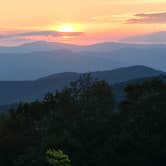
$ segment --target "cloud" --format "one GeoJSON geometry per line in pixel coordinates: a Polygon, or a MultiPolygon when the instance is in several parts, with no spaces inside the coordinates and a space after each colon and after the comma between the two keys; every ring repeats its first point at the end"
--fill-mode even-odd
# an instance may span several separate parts
{"type": "Polygon", "coordinates": [[[44,37],[53,37],[68,36],[78,36],[83,35],[83,32],[65,32],[49,31],[33,31],[31,32],[20,33],[10,34],[0,35],[0,39],[14,38],[19,37],[41,37],[39,36],[44,37]]]}
{"type": "Polygon", "coordinates": [[[163,13],[154,13],[144,14],[146,13],[138,14],[134,15],[134,17],[135,17],[137,18],[129,19],[127,21],[127,23],[130,24],[151,24],[155,23],[164,24],[166,23],[166,12],[161,12],[163,13]]]}
{"type": "Polygon", "coordinates": [[[48,31],[29,31],[29,32],[11,33],[4,33],[6,34],[1,33],[0,36],[0,45],[7,46],[13,46],[36,41],[42,41],[40,40],[47,41],[57,42],[61,39],[66,39],[71,40],[71,39],[76,37],[77,38],[85,36],[86,35],[82,32],[66,32],[48,31]]]}

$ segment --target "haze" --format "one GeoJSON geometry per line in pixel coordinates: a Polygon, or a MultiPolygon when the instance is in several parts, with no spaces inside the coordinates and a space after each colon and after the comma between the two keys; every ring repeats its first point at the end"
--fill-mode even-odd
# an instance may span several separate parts
{"type": "Polygon", "coordinates": [[[68,1],[64,0],[59,1],[59,0],[21,0],[0,0],[0,45],[16,45],[28,42],[41,40],[79,44],[90,44],[108,41],[118,41],[129,36],[144,34],[155,32],[166,31],[166,10],[165,12],[166,4],[165,0],[116,0],[72,0],[68,1]],[[64,27],[69,27],[73,30],[66,30],[62,33],[59,29],[67,29],[64,27]]]}

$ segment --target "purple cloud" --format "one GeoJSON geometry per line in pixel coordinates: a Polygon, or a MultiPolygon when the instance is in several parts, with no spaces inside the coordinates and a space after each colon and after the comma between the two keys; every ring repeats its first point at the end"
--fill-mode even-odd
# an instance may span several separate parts
{"type": "Polygon", "coordinates": [[[141,13],[143,14],[139,14],[133,15],[137,18],[127,20],[127,23],[130,24],[150,24],[154,23],[165,24],[166,22],[166,12],[161,12],[163,13],[155,13],[147,14],[141,13]]]}
{"type": "Polygon", "coordinates": [[[46,37],[50,36],[53,37],[68,36],[78,36],[83,35],[83,32],[65,32],[49,31],[31,31],[33,32],[18,33],[14,34],[10,34],[0,35],[0,39],[14,38],[19,37],[29,37],[27,36],[32,37],[41,36],[46,37]]]}

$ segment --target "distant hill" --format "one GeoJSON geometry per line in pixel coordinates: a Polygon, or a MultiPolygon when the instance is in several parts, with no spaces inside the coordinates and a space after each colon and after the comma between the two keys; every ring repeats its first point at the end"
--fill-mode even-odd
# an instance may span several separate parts
{"type": "Polygon", "coordinates": [[[123,48],[116,50],[114,50],[111,54],[111,56],[112,60],[119,61],[123,62],[124,64],[127,63],[134,65],[136,65],[140,64],[146,66],[147,66],[158,69],[165,71],[166,71],[166,47],[161,45],[153,45],[155,46],[139,47],[129,47],[123,48]]]}
{"type": "MultiPolygon", "coordinates": [[[[71,81],[77,80],[80,76],[82,74],[78,73],[59,73],[61,74],[56,74],[52,75],[33,81],[0,81],[0,105],[6,105],[16,103],[21,101],[23,102],[28,101],[32,101],[34,100],[43,98],[45,94],[49,92],[53,92],[58,89],[59,90],[69,85],[71,81]]],[[[125,82],[133,79],[137,79],[145,77],[150,77],[165,74],[164,72],[159,71],[143,66],[131,66],[133,67],[120,68],[116,70],[106,71],[92,72],[91,75],[95,78],[99,79],[100,80],[104,80],[113,85],[117,84],[121,82],[125,82]]]]}
{"type": "Polygon", "coordinates": [[[55,73],[69,72],[77,72],[81,73],[99,71],[116,69],[122,67],[137,65],[142,65],[151,67],[159,70],[166,71],[166,45],[158,44],[149,45],[135,44],[127,44],[110,42],[106,43],[101,43],[92,45],[84,46],[80,46],[68,44],[59,43],[47,42],[40,41],[19,46],[15,47],[0,47],[0,80],[34,80],[41,77],[55,73]]]}
{"type": "Polygon", "coordinates": [[[58,43],[54,42],[38,41],[36,42],[35,42],[24,44],[17,46],[10,47],[0,46],[0,53],[18,53],[16,54],[21,53],[19,54],[26,53],[37,52],[41,51],[41,52],[43,51],[48,52],[46,51],[62,50],[70,50],[75,49],[80,46],[70,44],[58,43]]]}
{"type": "MultiPolygon", "coordinates": [[[[154,76],[165,73],[161,71],[160,71],[144,66],[139,65],[137,66],[125,67],[112,70],[108,71],[102,71],[92,72],[90,73],[92,77],[97,78],[101,80],[104,80],[110,83],[111,84],[113,84],[126,81],[129,80],[135,79],[137,78],[141,78],[149,76],[154,76]]],[[[65,73],[55,74],[45,77],[39,79],[36,81],[42,81],[59,80],[63,80],[74,79],[80,76],[82,74],[78,73],[75,73],[67,72],[65,73]]]]}
{"type": "Polygon", "coordinates": [[[165,43],[166,45],[166,31],[159,31],[161,32],[156,32],[148,34],[142,35],[133,36],[121,39],[120,42],[136,43],[156,44],[159,43],[157,44],[165,43]]]}
{"type": "Polygon", "coordinates": [[[105,57],[104,58],[104,54],[99,53],[79,52],[78,53],[67,50],[54,50],[56,51],[43,52],[45,51],[39,52],[25,53],[21,54],[11,53],[0,54],[0,80],[34,80],[40,77],[41,77],[55,73],[59,73],[71,71],[72,72],[90,72],[100,70],[110,70],[118,68],[123,66],[127,66],[129,64],[127,63],[123,64],[123,62],[119,61],[112,60],[111,56],[105,57]]]}
{"type": "Polygon", "coordinates": [[[113,89],[115,96],[117,102],[122,101],[125,97],[124,88],[129,84],[134,84],[139,83],[139,84],[144,82],[145,81],[149,80],[158,79],[163,81],[166,82],[166,74],[161,74],[163,75],[148,77],[140,78],[127,81],[119,83],[113,85],[113,89]]]}
{"type": "Polygon", "coordinates": [[[129,46],[136,46],[131,44],[115,43],[114,42],[102,43],[96,44],[84,46],[84,45],[81,46],[72,44],[58,43],[54,42],[38,41],[36,42],[28,43],[21,45],[12,47],[8,47],[0,46],[0,53],[18,53],[22,54],[23,53],[39,52],[46,52],[58,50],[68,50],[76,52],[85,51],[91,51],[95,52],[102,51],[106,52],[121,48],[123,48],[129,46]]]}
{"type": "MultiPolygon", "coordinates": [[[[137,47],[138,48],[157,47],[159,48],[162,47],[166,47],[166,45],[162,44],[131,44],[130,42],[130,44],[118,42],[110,42],[100,43],[89,45],[78,45],[61,43],[53,42],[42,41],[38,41],[36,42],[28,43],[17,46],[10,47],[0,46],[0,53],[17,53],[24,54],[22,53],[40,52],[46,52],[58,50],[69,50],[75,52],[97,52],[110,52],[123,48],[129,48],[127,47],[133,48],[137,47]]],[[[123,42],[126,39],[122,39],[123,42]]],[[[133,38],[137,38],[135,37],[130,37],[133,38]]]]}

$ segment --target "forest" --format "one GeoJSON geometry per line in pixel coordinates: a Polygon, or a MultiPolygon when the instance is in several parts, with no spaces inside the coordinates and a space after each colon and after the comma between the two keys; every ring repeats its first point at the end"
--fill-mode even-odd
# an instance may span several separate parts
{"type": "Polygon", "coordinates": [[[1,114],[0,119],[0,166],[69,166],[114,166],[129,165],[133,166],[162,165],[166,165],[166,83],[158,79],[147,80],[142,83],[129,84],[125,88],[125,99],[119,103],[116,103],[112,88],[107,82],[94,79],[89,75],[79,77],[81,78],[76,81],[72,82],[70,86],[51,94],[47,94],[43,100],[30,103],[21,103],[15,108],[9,110],[8,113],[1,114]],[[51,148],[55,152],[64,153],[67,162],[55,163],[51,164],[46,156],[52,154],[51,148]]]}

